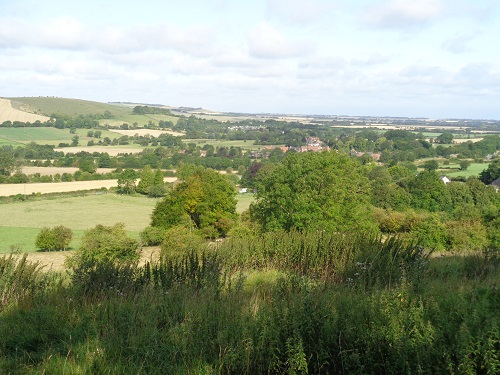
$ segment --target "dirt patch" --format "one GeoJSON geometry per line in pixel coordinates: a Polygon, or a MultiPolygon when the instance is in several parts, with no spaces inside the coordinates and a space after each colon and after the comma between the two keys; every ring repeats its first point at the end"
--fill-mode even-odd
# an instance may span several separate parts
{"type": "Polygon", "coordinates": [[[100,153],[107,153],[111,156],[117,156],[118,154],[133,153],[138,153],[143,151],[143,148],[134,148],[107,146],[89,146],[87,147],[73,147],[55,148],[54,150],[59,152],[63,152],[64,154],[71,153],[77,153],[83,151],[91,153],[97,152],[100,153]]]}
{"type": "Polygon", "coordinates": [[[36,121],[45,122],[51,119],[48,117],[26,112],[13,108],[10,100],[2,98],[0,98],[0,123],[7,121],[13,121],[28,122],[32,123],[36,121]]]}
{"type": "MultiPolygon", "coordinates": [[[[39,262],[41,266],[43,266],[44,271],[62,271],[66,270],[65,262],[67,257],[73,255],[76,251],[63,251],[59,252],[53,251],[55,252],[39,252],[29,253],[27,256],[27,260],[34,263],[39,262]]],[[[140,265],[144,265],[147,262],[153,261],[154,262],[159,259],[160,249],[159,247],[144,247],[141,252],[141,257],[139,263],[140,265]]]]}
{"type": "Polygon", "coordinates": [[[140,136],[150,135],[156,137],[157,137],[163,134],[169,134],[175,136],[183,136],[186,134],[169,130],[144,129],[124,130],[120,129],[110,129],[108,130],[119,134],[130,136],[133,136],[137,134],[140,136]]]}

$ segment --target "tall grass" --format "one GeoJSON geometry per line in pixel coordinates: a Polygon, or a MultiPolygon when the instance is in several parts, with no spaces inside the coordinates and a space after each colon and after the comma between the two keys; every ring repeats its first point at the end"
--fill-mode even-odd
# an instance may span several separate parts
{"type": "Polygon", "coordinates": [[[389,285],[394,282],[398,283],[404,276],[416,279],[420,277],[429,255],[424,253],[421,247],[412,243],[406,243],[397,237],[393,237],[383,240],[381,236],[369,233],[356,235],[340,233],[316,232],[303,233],[297,232],[274,232],[265,234],[257,238],[241,238],[229,239],[218,246],[217,252],[228,261],[229,265],[237,269],[252,268],[266,269],[271,268],[282,270],[325,281],[344,282],[371,285],[378,283],[389,285]]]}
{"type": "MultiPolygon", "coordinates": [[[[66,285],[11,296],[8,309],[0,311],[0,373],[167,374],[495,374],[500,371],[499,271],[483,254],[453,259],[443,268],[443,258],[428,258],[415,246],[402,243],[397,239],[386,240],[362,235],[358,238],[333,234],[275,234],[250,242],[229,241],[210,251],[191,252],[181,257],[163,259],[158,263],[125,266],[103,265],[90,269],[83,275],[72,274],[66,285]]],[[[36,286],[44,277],[39,272],[32,281],[36,286]]],[[[19,274],[10,271],[6,275],[19,274]]]]}

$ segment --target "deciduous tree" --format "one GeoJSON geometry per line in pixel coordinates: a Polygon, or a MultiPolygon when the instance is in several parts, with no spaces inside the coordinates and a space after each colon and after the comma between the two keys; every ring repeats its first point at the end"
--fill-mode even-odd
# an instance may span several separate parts
{"type": "Polygon", "coordinates": [[[257,189],[256,200],[250,207],[252,219],[260,223],[264,230],[269,231],[282,229],[289,230],[327,229],[338,231],[344,231],[372,227],[371,218],[366,208],[369,200],[370,186],[369,181],[364,172],[364,167],[346,155],[325,152],[317,153],[288,154],[281,163],[267,165],[258,172],[256,185],[257,189]]]}

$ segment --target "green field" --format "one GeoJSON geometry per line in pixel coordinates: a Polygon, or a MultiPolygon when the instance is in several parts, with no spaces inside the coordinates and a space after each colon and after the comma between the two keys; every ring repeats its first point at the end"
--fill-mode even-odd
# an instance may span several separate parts
{"type": "Polygon", "coordinates": [[[0,128],[0,138],[10,141],[23,143],[36,142],[40,144],[59,142],[70,142],[73,135],[69,133],[69,129],[64,130],[48,127],[22,127],[18,128],[0,128]]]}
{"type": "MultiPolygon", "coordinates": [[[[475,176],[479,176],[479,172],[480,173],[488,167],[488,164],[484,163],[473,163],[464,171],[455,171],[450,173],[446,173],[446,169],[441,169],[442,167],[439,170],[440,173],[446,174],[446,176],[451,177],[455,177],[462,176],[466,177],[475,176]]],[[[459,164],[451,164],[445,167],[453,169],[459,169],[459,164]]]]}
{"type": "Polygon", "coordinates": [[[126,106],[103,103],[98,102],[75,99],[48,97],[17,97],[15,98],[9,98],[11,101],[26,104],[50,117],[51,114],[62,114],[70,116],[93,114],[101,114],[107,110],[117,117],[131,113],[131,108],[126,106]]]}
{"type": "MultiPolygon", "coordinates": [[[[86,146],[88,141],[93,140],[96,142],[100,139],[87,137],[87,132],[93,129],[77,129],[75,134],[70,133],[69,129],[60,129],[49,127],[20,127],[18,128],[0,128],[0,146],[5,145],[19,145],[34,142],[41,144],[47,144],[56,146],[60,143],[71,143],[72,139],[75,135],[79,135],[79,144],[82,146],[86,146]]],[[[120,137],[120,134],[104,130],[101,130],[101,139],[108,137],[112,139],[120,137]]]]}
{"type": "MultiPolygon", "coordinates": [[[[17,248],[25,252],[35,251],[35,239],[41,228],[63,225],[73,230],[74,238],[69,247],[77,248],[84,230],[91,228],[98,224],[111,225],[120,222],[124,223],[126,229],[132,237],[139,238],[139,232],[149,225],[151,212],[158,200],[140,196],[117,195],[109,193],[100,195],[92,195],[80,197],[68,197],[53,199],[44,199],[35,201],[0,204],[0,253],[5,253],[17,248]]],[[[248,208],[253,199],[253,194],[238,194],[237,211],[240,213],[248,208]]]]}
{"type": "Polygon", "coordinates": [[[253,194],[249,193],[245,193],[241,194],[238,194],[237,197],[238,202],[237,203],[237,207],[236,209],[239,214],[248,209],[251,203],[253,202],[255,198],[253,194]]]}
{"type": "Polygon", "coordinates": [[[157,200],[152,198],[108,194],[79,197],[73,197],[53,199],[46,199],[37,201],[0,204],[0,253],[10,251],[12,246],[20,245],[23,251],[29,252],[35,250],[34,242],[40,228],[64,225],[75,231],[75,238],[70,247],[77,247],[79,238],[77,234],[98,224],[112,225],[118,222],[123,222],[128,232],[135,237],[138,237],[138,233],[148,225],[150,220],[150,215],[155,205],[157,200]]]}
{"type": "Polygon", "coordinates": [[[0,137],[0,147],[5,146],[14,146],[14,147],[18,146],[22,146],[22,144],[18,142],[7,139],[0,137]]]}

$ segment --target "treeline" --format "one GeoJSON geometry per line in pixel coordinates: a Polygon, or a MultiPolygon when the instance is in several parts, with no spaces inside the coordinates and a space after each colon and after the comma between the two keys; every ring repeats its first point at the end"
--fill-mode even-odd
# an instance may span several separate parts
{"type": "Polygon", "coordinates": [[[157,107],[151,106],[135,106],[133,109],[133,113],[136,114],[140,115],[151,114],[158,114],[172,116],[172,114],[170,110],[166,108],[157,107]]]}

